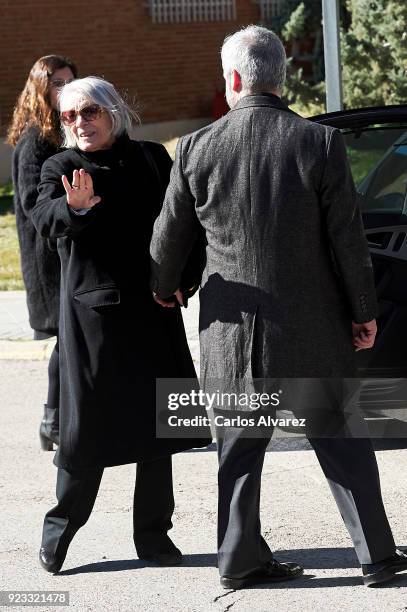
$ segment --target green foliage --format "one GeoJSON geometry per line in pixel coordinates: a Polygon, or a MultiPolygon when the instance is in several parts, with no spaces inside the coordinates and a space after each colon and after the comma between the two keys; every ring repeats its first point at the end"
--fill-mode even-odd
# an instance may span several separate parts
{"type": "Polygon", "coordinates": [[[341,45],[343,72],[344,98],[347,107],[367,106],[405,103],[407,96],[407,2],[403,0],[347,0],[346,4],[351,20],[348,31],[342,32],[341,45]]]}
{"type": "Polygon", "coordinates": [[[285,41],[289,41],[301,38],[306,30],[307,18],[307,13],[304,2],[301,2],[294,11],[293,11],[288,20],[285,24],[282,31],[282,36],[285,41]]]}
{"type": "Polygon", "coordinates": [[[304,78],[302,68],[296,69],[291,67],[291,59],[288,60],[287,77],[286,85],[284,89],[284,95],[291,107],[303,116],[311,116],[325,112],[325,84],[323,81],[315,84],[313,84],[304,78]],[[296,107],[301,110],[296,110],[296,107]]]}
{"type": "Polygon", "coordinates": [[[8,213],[13,212],[13,200],[12,196],[0,196],[0,215],[3,215],[8,213]]]}
{"type": "Polygon", "coordinates": [[[285,40],[290,40],[290,38],[285,38],[283,32],[289,21],[293,24],[290,25],[291,31],[296,33],[298,37],[305,37],[311,34],[321,26],[322,12],[322,5],[321,0],[284,0],[281,4],[280,13],[278,17],[273,20],[272,29],[285,40]],[[299,8],[302,4],[304,8],[299,8]],[[303,26],[301,30],[301,23],[303,26]]]}
{"type": "Polygon", "coordinates": [[[15,216],[11,213],[0,215],[0,290],[15,290],[24,289],[21,273],[19,249],[16,228],[15,216]]]}
{"type": "MultiPolygon", "coordinates": [[[[311,37],[315,37],[317,32],[321,27],[322,12],[321,5],[321,0],[288,0],[281,4],[281,12],[279,18],[273,22],[273,29],[279,34],[286,45],[291,48],[293,42],[311,37]]],[[[299,110],[301,115],[307,116],[324,112],[325,108],[325,90],[323,81],[315,82],[304,77],[303,68],[295,66],[294,57],[288,57],[287,78],[284,94],[290,105],[299,110]]],[[[315,60],[316,65],[321,65],[323,61],[322,47],[318,56],[315,60]]]]}
{"type": "MultiPolygon", "coordinates": [[[[341,45],[344,99],[346,107],[361,107],[405,103],[407,98],[407,0],[340,0],[341,16],[341,45]]],[[[282,3],[280,16],[270,24],[288,46],[295,40],[300,40],[313,35],[321,26],[322,15],[321,0],[287,0],[282,3]]],[[[289,58],[285,95],[289,102],[311,111],[323,112],[325,105],[325,89],[323,79],[323,48],[315,62],[321,66],[321,80],[316,83],[304,76],[303,71],[294,65],[292,58],[289,58]]]]}
{"type": "Polygon", "coordinates": [[[9,181],[3,185],[0,185],[0,197],[8,196],[12,196],[13,194],[13,188],[12,181],[10,178],[9,181]]]}
{"type": "Polygon", "coordinates": [[[11,179],[5,184],[0,186],[0,215],[3,215],[13,211],[13,189],[11,179]]]}
{"type": "Polygon", "coordinates": [[[354,181],[357,186],[363,181],[381,157],[382,157],[383,153],[382,149],[374,150],[375,149],[358,150],[352,147],[347,147],[347,152],[348,160],[350,164],[354,181]]]}

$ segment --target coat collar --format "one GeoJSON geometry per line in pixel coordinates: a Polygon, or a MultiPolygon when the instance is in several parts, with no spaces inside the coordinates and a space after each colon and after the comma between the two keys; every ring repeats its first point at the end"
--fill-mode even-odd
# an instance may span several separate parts
{"type": "Polygon", "coordinates": [[[277,96],[271,93],[263,92],[251,94],[244,97],[228,112],[232,112],[243,108],[258,107],[271,107],[293,113],[293,111],[277,96]]]}

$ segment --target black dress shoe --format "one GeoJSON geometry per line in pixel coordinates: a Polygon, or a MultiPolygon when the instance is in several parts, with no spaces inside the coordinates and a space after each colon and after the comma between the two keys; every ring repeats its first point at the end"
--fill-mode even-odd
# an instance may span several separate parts
{"type": "Polygon", "coordinates": [[[221,586],[226,589],[231,589],[235,590],[259,584],[274,583],[295,579],[303,574],[303,568],[295,563],[281,563],[275,560],[273,560],[265,567],[242,578],[235,578],[221,577],[220,582],[221,586]]]}
{"type": "Polygon", "coordinates": [[[65,554],[62,558],[49,551],[45,548],[41,546],[39,553],[39,560],[41,565],[46,571],[54,574],[59,572],[62,566],[65,559],[65,554]]]}
{"type": "Polygon", "coordinates": [[[394,578],[397,573],[407,570],[407,554],[397,548],[395,553],[391,556],[379,562],[368,564],[362,564],[363,581],[366,586],[374,586],[381,583],[386,582],[394,578]]]}
{"type": "Polygon", "coordinates": [[[151,553],[143,552],[138,551],[138,555],[139,559],[144,560],[151,561],[155,563],[160,566],[176,566],[181,564],[183,559],[181,551],[176,547],[174,545],[174,548],[168,551],[162,552],[164,551],[151,553]]]}

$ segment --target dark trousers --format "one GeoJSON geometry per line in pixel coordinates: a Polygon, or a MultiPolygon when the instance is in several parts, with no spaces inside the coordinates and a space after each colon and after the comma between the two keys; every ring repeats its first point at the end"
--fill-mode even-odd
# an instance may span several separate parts
{"type": "MultiPolygon", "coordinates": [[[[134,495],[133,518],[133,530],[135,546],[139,556],[151,553],[168,551],[172,544],[167,534],[172,526],[171,518],[174,510],[174,503],[172,477],[172,464],[171,456],[154,461],[138,463],[134,495]]],[[[58,503],[45,516],[43,528],[42,545],[58,556],[65,555],[71,541],[78,529],[87,522],[95,502],[103,473],[103,469],[69,471],[58,467],[56,491],[58,503]]]]}
{"type": "MultiPolygon", "coordinates": [[[[271,435],[270,429],[260,438],[248,438],[245,428],[223,428],[218,441],[219,466],[218,547],[219,575],[239,578],[259,569],[273,558],[271,550],[261,535],[260,516],[260,499],[261,475],[265,454],[271,435]]],[[[310,438],[309,441],[313,447],[352,540],[360,563],[371,563],[379,561],[393,554],[395,550],[395,545],[382,501],[377,463],[371,441],[367,438],[310,438]]]]}
{"type": "Polygon", "coordinates": [[[54,348],[51,354],[48,366],[48,388],[47,407],[52,408],[59,409],[60,393],[60,385],[59,362],[59,340],[57,336],[57,340],[54,348]]]}

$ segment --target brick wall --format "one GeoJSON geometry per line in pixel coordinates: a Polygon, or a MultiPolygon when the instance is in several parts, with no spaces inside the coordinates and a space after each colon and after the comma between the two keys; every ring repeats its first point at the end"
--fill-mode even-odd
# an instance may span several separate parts
{"type": "Polygon", "coordinates": [[[22,88],[32,65],[40,56],[53,53],[69,55],[78,65],[81,77],[91,74],[105,77],[139,103],[141,117],[144,123],[210,116],[212,99],[216,88],[222,84],[219,50],[224,36],[250,23],[256,23],[259,19],[258,5],[251,0],[237,0],[237,19],[233,21],[163,24],[153,24],[144,0],[35,0],[1,0],[0,35],[0,135],[4,135],[16,97],[22,88]]]}

